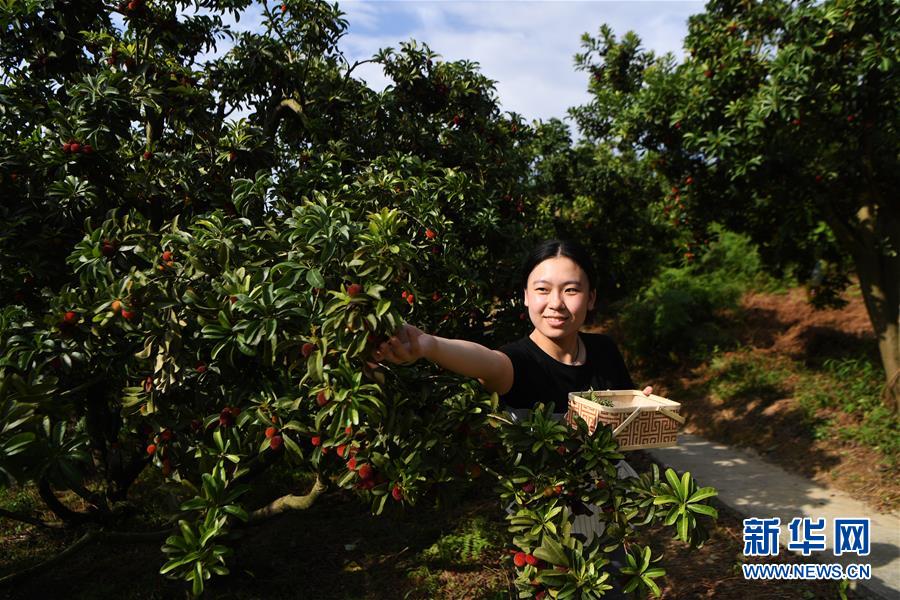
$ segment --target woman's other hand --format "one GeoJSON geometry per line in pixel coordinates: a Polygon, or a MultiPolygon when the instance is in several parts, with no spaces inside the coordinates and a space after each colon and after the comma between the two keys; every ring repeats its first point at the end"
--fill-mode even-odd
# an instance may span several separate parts
{"type": "Polygon", "coordinates": [[[404,323],[394,335],[375,349],[372,356],[378,362],[386,361],[398,364],[411,364],[427,355],[434,341],[432,336],[411,325],[404,323]]]}

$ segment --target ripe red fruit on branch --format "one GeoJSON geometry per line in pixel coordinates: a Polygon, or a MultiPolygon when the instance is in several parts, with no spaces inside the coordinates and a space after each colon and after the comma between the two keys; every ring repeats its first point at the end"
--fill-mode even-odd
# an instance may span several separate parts
{"type": "Polygon", "coordinates": [[[270,445],[271,449],[275,451],[279,450],[282,446],[283,442],[283,437],[280,435],[273,435],[270,440],[270,445]]]}
{"type": "Polygon", "coordinates": [[[270,426],[265,431],[265,436],[270,439],[278,432],[277,428],[270,426]]]}
{"type": "Polygon", "coordinates": [[[368,480],[372,478],[374,474],[373,468],[368,464],[364,464],[360,466],[358,472],[360,479],[364,480],[368,480]]]}
{"type": "Polygon", "coordinates": [[[526,564],[526,554],[520,551],[516,552],[513,558],[513,561],[516,567],[523,568],[526,564]]]}
{"type": "Polygon", "coordinates": [[[307,342],[308,343],[304,343],[301,349],[301,353],[304,358],[308,358],[312,353],[315,349],[315,345],[311,343],[307,342]]]}
{"type": "Polygon", "coordinates": [[[363,288],[359,283],[354,283],[347,286],[346,291],[350,297],[354,297],[361,293],[363,288]]]}
{"type": "Polygon", "coordinates": [[[154,444],[149,444],[146,448],[146,450],[148,455],[152,455],[156,452],[157,448],[158,447],[154,444]]]}
{"type": "Polygon", "coordinates": [[[228,427],[234,425],[234,419],[235,415],[231,408],[225,406],[220,413],[219,419],[219,423],[221,427],[228,427]]]}
{"type": "Polygon", "coordinates": [[[67,324],[73,324],[77,322],[78,316],[76,312],[72,311],[67,311],[64,315],[63,321],[67,324]]]}
{"type": "Polygon", "coordinates": [[[425,235],[427,239],[431,240],[435,238],[437,234],[432,229],[428,228],[425,231],[425,235]]]}
{"type": "Polygon", "coordinates": [[[400,501],[403,499],[403,494],[402,490],[399,485],[394,484],[391,494],[395,501],[400,501]]]}

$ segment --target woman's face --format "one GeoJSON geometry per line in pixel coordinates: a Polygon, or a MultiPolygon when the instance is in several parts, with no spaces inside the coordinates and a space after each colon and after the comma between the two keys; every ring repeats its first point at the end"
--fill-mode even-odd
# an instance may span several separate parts
{"type": "Polygon", "coordinates": [[[543,261],[536,266],[529,275],[524,300],[531,320],[539,332],[549,338],[564,338],[576,333],[585,321],[588,310],[593,308],[596,297],[596,290],[588,293],[589,283],[586,273],[573,261],[567,257],[557,256],[543,261]]]}

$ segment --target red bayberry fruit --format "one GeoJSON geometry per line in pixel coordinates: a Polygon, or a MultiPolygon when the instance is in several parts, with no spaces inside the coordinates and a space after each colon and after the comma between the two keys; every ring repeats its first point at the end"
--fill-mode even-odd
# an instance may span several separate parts
{"type": "Polygon", "coordinates": [[[304,358],[308,358],[315,349],[315,345],[311,343],[307,342],[308,343],[304,343],[301,349],[301,353],[304,358]]]}
{"type": "Polygon", "coordinates": [[[66,324],[73,324],[77,322],[78,316],[76,312],[72,311],[67,311],[64,315],[64,319],[63,319],[66,324]]]}
{"type": "Polygon", "coordinates": [[[513,558],[513,561],[516,567],[523,568],[526,564],[526,554],[520,551],[516,552],[513,558]]]}
{"type": "Polygon", "coordinates": [[[321,443],[321,437],[319,436],[313,436],[311,439],[311,444],[314,446],[319,446],[321,443]]]}
{"type": "Polygon", "coordinates": [[[154,444],[149,444],[146,448],[146,450],[148,455],[152,455],[156,452],[157,448],[158,447],[154,444]]]}
{"type": "Polygon", "coordinates": [[[265,437],[271,439],[278,432],[277,428],[270,426],[265,431],[265,437]]]}
{"type": "Polygon", "coordinates": [[[403,498],[403,494],[402,490],[399,485],[394,485],[391,493],[393,498],[397,501],[401,501],[403,498]]]}
{"type": "Polygon", "coordinates": [[[437,234],[432,229],[428,228],[425,231],[425,235],[427,239],[431,240],[435,238],[437,234]]]}
{"type": "Polygon", "coordinates": [[[316,399],[318,406],[323,407],[328,403],[328,399],[324,390],[318,392],[316,399]]]}
{"type": "Polygon", "coordinates": [[[228,427],[233,425],[235,416],[232,410],[228,406],[220,411],[219,422],[220,426],[224,427],[228,427]]]}
{"type": "Polygon", "coordinates": [[[373,468],[368,464],[364,464],[360,466],[358,472],[360,479],[364,480],[368,480],[372,478],[374,474],[373,468]]]}
{"type": "Polygon", "coordinates": [[[354,297],[361,293],[363,289],[361,285],[357,283],[353,283],[346,287],[346,292],[350,297],[354,297]]]}
{"type": "Polygon", "coordinates": [[[275,451],[279,450],[282,446],[283,442],[283,437],[280,435],[273,435],[270,440],[270,445],[271,449],[275,451]]]}
{"type": "Polygon", "coordinates": [[[527,554],[525,557],[525,560],[527,564],[533,566],[537,566],[540,562],[541,561],[531,554],[527,554]]]}

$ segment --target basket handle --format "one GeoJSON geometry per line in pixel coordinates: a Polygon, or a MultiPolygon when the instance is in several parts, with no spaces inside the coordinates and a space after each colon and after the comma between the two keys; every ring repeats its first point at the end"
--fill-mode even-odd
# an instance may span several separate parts
{"type": "Polygon", "coordinates": [[[659,412],[681,424],[685,424],[686,418],[664,407],[665,405],[651,394],[646,397],[661,405],[657,409],[659,412]]]}
{"type": "Polygon", "coordinates": [[[638,417],[643,407],[636,407],[636,409],[618,426],[614,429],[613,433],[613,437],[615,437],[628,425],[635,419],[638,417]]]}

